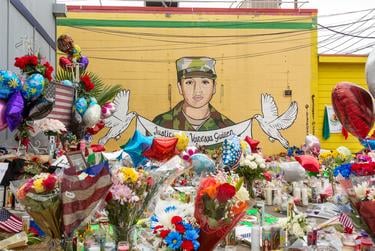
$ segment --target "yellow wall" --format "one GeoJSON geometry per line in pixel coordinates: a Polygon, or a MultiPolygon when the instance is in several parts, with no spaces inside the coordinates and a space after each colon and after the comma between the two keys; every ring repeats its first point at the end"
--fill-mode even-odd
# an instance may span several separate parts
{"type": "Polygon", "coordinates": [[[353,151],[357,151],[363,148],[358,142],[357,138],[349,134],[347,141],[342,134],[330,134],[330,137],[326,141],[322,137],[322,131],[325,105],[331,105],[331,92],[337,83],[343,81],[355,83],[367,89],[365,70],[365,65],[367,58],[366,56],[343,56],[319,55],[318,76],[318,83],[316,101],[317,118],[316,125],[316,134],[320,139],[322,148],[329,149],[335,149],[340,146],[345,145],[353,151]]]}
{"type": "MultiPolygon", "coordinates": [[[[269,93],[274,96],[280,113],[285,111],[292,100],[297,101],[299,108],[297,120],[288,130],[282,132],[292,145],[302,145],[306,132],[306,104],[311,105],[311,87],[316,84],[316,51],[316,31],[281,27],[286,23],[310,23],[315,26],[315,17],[311,14],[306,16],[296,15],[273,15],[249,13],[248,15],[207,15],[198,11],[194,14],[125,13],[69,12],[67,20],[77,19],[92,20],[136,20],[172,21],[211,22],[225,21],[250,23],[254,22],[270,22],[267,28],[240,28],[236,23],[234,28],[163,28],[141,27],[97,27],[93,26],[85,27],[60,23],[57,30],[59,35],[67,32],[82,49],[82,53],[90,59],[89,70],[97,73],[108,83],[117,83],[131,90],[129,110],[151,119],[157,115],[168,110],[182,99],[177,90],[175,60],[184,56],[208,56],[217,59],[216,69],[218,76],[217,91],[212,101],[215,108],[236,122],[241,122],[261,112],[260,99],[262,93],[269,93]],[[283,90],[287,88],[288,83],[293,92],[293,97],[283,97],[283,90]],[[172,92],[171,99],[167,96],[170,84],[172,92]],[[202,38],[192,38],[188,36],[202,36],[202,38]],[[272,28],[272,23],[277,25],[272,28]]],[[[261,141],[265,153],[270,154],[284,151],[279,143],[271,143],[255,121],[253,125],[253,136],[261,141]]],[[[124,143],[133,133],[134,125],[126,131],[118,142],[111,140],[108,149],[113,149],[124,143]]]]}

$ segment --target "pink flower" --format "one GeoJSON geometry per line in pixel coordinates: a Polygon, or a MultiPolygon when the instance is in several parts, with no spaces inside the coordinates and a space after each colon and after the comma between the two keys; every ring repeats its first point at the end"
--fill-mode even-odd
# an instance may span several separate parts
{"type": "Polygon", "coordinates": [[[113,193],[113,198],[114,200],[118,200],[120,203],[122,205],[127,202],[131,201],[133,194],[132,195],[132,190],[126,185],[114,185],[111,189],[112,195],[113,193]]]}

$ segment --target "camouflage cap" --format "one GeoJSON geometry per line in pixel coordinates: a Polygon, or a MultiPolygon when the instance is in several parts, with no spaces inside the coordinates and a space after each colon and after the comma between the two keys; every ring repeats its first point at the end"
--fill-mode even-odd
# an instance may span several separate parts
{"type": "Polygon", "coordinates": [[[182,78],[193,77],[197,76],[200,77],[205,77],[213,79],[216,79],[215,63],[216,63],[215,59],[207,57],[182,57],[176,61],[177,75],[178,81],[182,78]]]}

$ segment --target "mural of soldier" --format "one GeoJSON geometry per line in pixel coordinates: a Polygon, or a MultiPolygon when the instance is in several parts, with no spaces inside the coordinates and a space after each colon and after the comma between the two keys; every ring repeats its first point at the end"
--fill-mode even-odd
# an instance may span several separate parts
{"type": "Polygon", "coordinates": [[[215,59],[207,57],[182,57],[176,61],[177,75],[178,80],[177,85],[180,94],[184,98],[176,106],[169,111],[155,117],[153,121],[156,124],[166,128],[193,131],[206,131],[224,128],[235,124],[232,121],[215,109],[210,103],[211,100],[216,91],[216,82],[215,59]]]}

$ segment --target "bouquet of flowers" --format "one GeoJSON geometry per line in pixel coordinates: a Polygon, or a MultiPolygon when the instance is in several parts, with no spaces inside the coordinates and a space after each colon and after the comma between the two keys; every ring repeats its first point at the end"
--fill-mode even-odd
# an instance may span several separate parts
{"type": "Polygon", "coordinates": [[[336,167],[340,166],[343,164],[350,162],[351,158],[351,155],[350,157],[337,150],[333,150],[335,151],[329,151],[321,152],[319,156],[319,161],[323,168],[323,175],[328,179],[332,186],[333,195],[335,193],[334,178],[335,171],[336,167]]]}
{"type": "Polygon", "coordinates": [[[302,238],[311,230],[311,225],[307,222],[307,218],[305,214],[296,214],[294,215],[290,215],[290,216],[286,218],[280,219],[281,226],[288,232],[288,234],[293,236],[297,238],[297,239],[302,238]]]}
{"type": "Polygon", "coordinates": [[[198,250],[200,245],[198,241],[200,230],[193,216],[193,205],[187,204],[164,202],[166,203],[160,203],[156,206],[155,213],[150,219],[151,223],[151,228],[156,236],[162,240],[159,246],[166,246],[170,250],[185,250],[187,251],[198,250]]]}
{"type": "Polygon", "coordinates": [[[231,231],[244,215],[246,210],[249,206],[250,202],[248,191],[243,186],[243,180],[244,179],[220,173],[215,176],[210,176],[202,179],[198,188],[195,203],[195,210],[194,215],[200,227],[201,231],[199,238],[200,246],[199,250],[209,251],[214,249],[217,244],[231,231]]]}
{"type": "Polygon", "coordinates": [[[27,212],[36,222],[45,233],[52,239],[60,240],[63,233],[62,225],[60,192],[59,185],[60,181],[56,175],[47,173],[42,173],[27,180],[15,191],[16,197],[20,203],[24,205],[27,212]]]}
{"type": "Polygon", "coordinates": [[[358,211],[359,214],[364,221],[367,225],[370,230],[370,233],[375,233],[375,184],[370,185],[372,184],[370,182],[366,181],[363,182],[358,184],[354,186],[354,194],[352,193],[350,194],[355,196],[354,201],[353,201],[355,206],[358,211]]]}
{"type": "Polygon", "coordinates": [[[21,57],[16,57],[14,66],[15,66],[21,69],[22,73],[26,74],[27,75],[31,75],[35,73],[38,73],[44,76],[44,78],[48,79],[48,81],[52,81],[52,73],[54,69],[53,68],[51,64],[39,55],[35,55],[31,54],[29,55],[25,55],[21,57]]]}
{"type": "Polygon", "coordinates": [[[264,159],[261,155],[257,154],[243,154],[240,160],[240,162],[239,166],[236,170],[237,174],[245,179],[244,180],[244,181],[248,189],[250,195],[253,199],[255,197],[253,187],[253,182],[257,179],[262,179],[264,178],[264,174],[266,170],[266,163],[264,159]]]}
{"type": "Polygon", "coordinates": [[[137,170],[131,167],[115,167],[112,171],[112,180],[113,184],[107,197],[107,204],[106,208],[108,212],[109,223],[112,224],[114,228],[115,236],[116,241],[128,240],[129,236],[129,232],[132,228],[142,216],[149,203],[157,191],[157,185],[151,175],[142,170],[137,170]]]}
{"type": "Polygon", "coordinates": [[[62,134],[67,131],[66,127],[65,126],[61,121],[53,119],[43,118],[45,119],[38,120],[34,122],[33,126],[35,133],[36,134],[40,132],[42,132],[48,136],[52,136],[62,134]]]}

